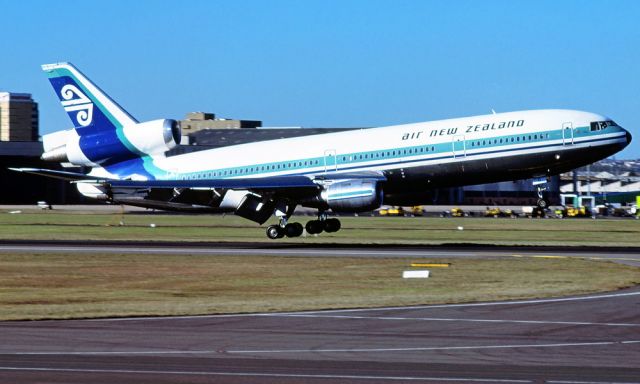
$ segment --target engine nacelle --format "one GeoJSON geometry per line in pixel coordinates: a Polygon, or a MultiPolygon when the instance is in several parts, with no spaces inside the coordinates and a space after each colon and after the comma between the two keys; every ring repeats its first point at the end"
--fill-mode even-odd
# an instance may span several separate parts
{"type": "Polygon", "coordinates": [[[179,125],[175,120],[161,119],[123,127],[121,132],[110,130],[104,130],[72,129],[54,133],[43,136],[44,153],[41,158],[48,161],[68,162],[76,165],[89,166],[96,166],[107,162],[115,163],[146,155],[159,155],[173,148],[180,143],[181,133],[179,125]]]}
{"type": "Polygon", "coordinates": [[[373,210],[379,208],[382,204],[382,190],[375,179],[359,179],[355,180],[348,180],[336,181],[326,187],[321,193],[321,198],[329,208],[336,212],[364,212],[373,210]]]}

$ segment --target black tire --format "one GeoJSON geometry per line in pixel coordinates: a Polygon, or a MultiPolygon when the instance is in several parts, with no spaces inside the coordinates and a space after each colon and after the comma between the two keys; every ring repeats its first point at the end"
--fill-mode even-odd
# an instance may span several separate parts
{"type": "Polygon", "coordinates": [[[305,227],[308,234],[317,234],[321,233],[324,229],[324,224],[322,221],[316,220],[312,220],[308,222],[307,223],[305,227]]]}
{"type": "Polygon", "coordinates": [[[542,209],[546,209],[548,206],[548,202],[543,198],[537,200],[537,206],[542,209]]]}
{"type": "Polygon", "coordinates": [[[337,219],[333,218],[331,219],[327,219],[325,222],[325,231],[329,233],[335,232],[339,231],[341,227],[341,222],[337,219]]]}
{"type": "Polygon", "coordinates": [[[298,237],[303,234],[304,227],[299,223],[290,223],[285,226],[284,231],[286,236],[289,237],[298,237]]]}
{"type": "Polygon", "coordinates": [[[266,232],[268,238],[272,239],[276,239],[281,238],[284,236],[284,232],[280,226],[276,225],[272,225],[267,227],[266,232]]]}

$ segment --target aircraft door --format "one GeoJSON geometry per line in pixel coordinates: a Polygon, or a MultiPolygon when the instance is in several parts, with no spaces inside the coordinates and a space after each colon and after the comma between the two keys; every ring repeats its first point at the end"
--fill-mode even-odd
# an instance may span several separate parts
{"type": "Polygon", "coordinates": [[[574,134],[572,124],[571,122],[566,122],[562,124],[563,145],[572,145],[574,142],[574,134]]]}
{"type": "Polygon", "coordinates": [[[454,159],[457,158],[462,158],[466,157],[466,149],[465,136],[463,135],[457,135],[453,137],[452,146],[452,151],[454,159]]]}
{"type": "Polygon", "coordinates": [[[337,165],[336,150],[334,149],[329,149],[324,151],[324,161],[325,173],[335,171],[337,170],[337,165]]]}

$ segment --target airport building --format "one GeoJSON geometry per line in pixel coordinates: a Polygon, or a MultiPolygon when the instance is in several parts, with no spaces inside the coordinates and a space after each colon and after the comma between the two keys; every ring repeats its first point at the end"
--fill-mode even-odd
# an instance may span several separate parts
{"type": "Polygon", "coordinates": [[[597,163],[560,175],[560,193],[567,194],[575,194],[581,196],[594,196],[597,203],[626,203],[636,201],[636,196],[640,196],[640,161],[606,159],[597,163]]]}
{"type": "Polygon", "coordinates": [[[38,141],[38,104],[32,99],[31,94],[25,93],[0,92],[0,141],[38,141]]]}
{"type": "Polygon", "coordinates": [[[49,166],[53,168],[61,168],[56,164],[46,164],[39,159],[43,150],[42,143],[38,141],[39,136],[38,105],[28,93],[0,92],[0,177],[2,188],[0,188],[0,204],[34,204],[38,201],[43,200],[62,202],[69,200],[77,201],[79,195],[73,186],[69,186],[63,181],[23,175],[10,171],[8,167],[40,167],[49,166]]]}

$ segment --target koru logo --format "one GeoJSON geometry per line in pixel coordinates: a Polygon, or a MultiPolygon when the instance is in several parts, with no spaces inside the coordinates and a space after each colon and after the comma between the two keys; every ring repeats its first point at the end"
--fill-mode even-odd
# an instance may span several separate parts
{"type": "Polygon", "coordinates": [[[67,83],[67,85],[63,86],[60,93],[62,99],[61,103],[67,113],[71,114],[71,113],[76,112],[75,119],[80,126],[87,126],[92,123],[93,109],[94,106],[90,99],[75,86],[67,83]]]}

